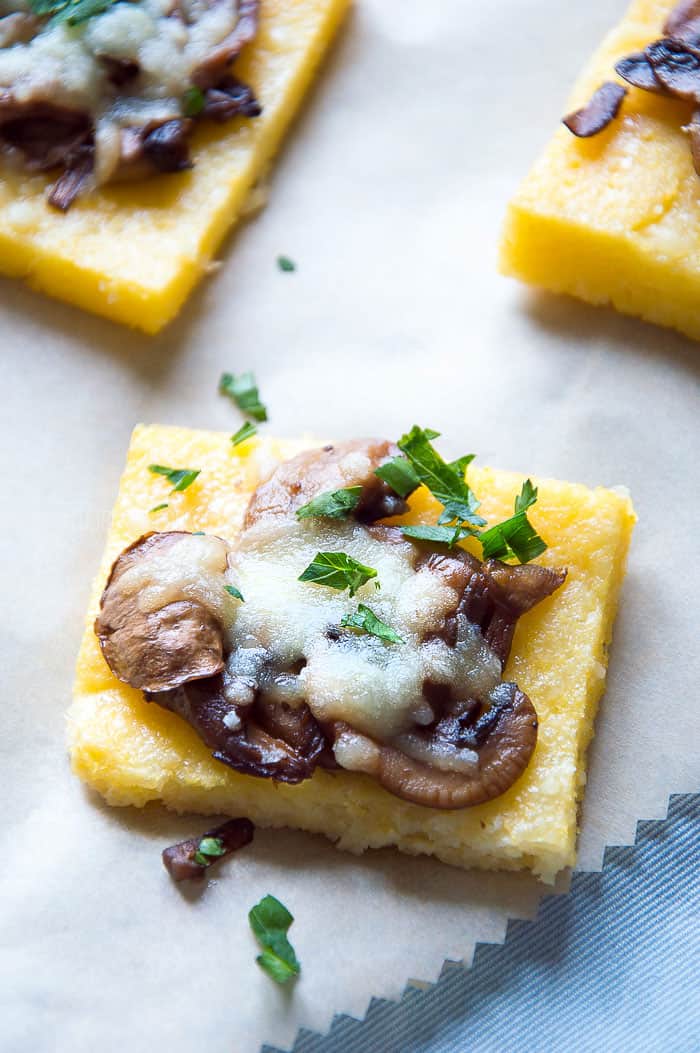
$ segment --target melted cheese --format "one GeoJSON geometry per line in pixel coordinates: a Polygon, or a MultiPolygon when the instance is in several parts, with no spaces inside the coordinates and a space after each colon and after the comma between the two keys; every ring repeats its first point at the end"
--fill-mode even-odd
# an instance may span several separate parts
{"type": "Polygon", "coordinates": [[[360,524],[314,519],[301,522],[284,517],[263,520],[245,532],[230,556],[228,577],[245,596],[228,627],[226,693],[232,702],[249,702],[253,684],[291,704],[304,700],[319,721],[342,721],[384,743],[392,740],[419,724],[427,724],[434,718],[422,691],[425,680],[451,685],[455,697],[486,697],[500,679],[500,662],[487,646],[477,628],[460,617],[455,648],[427,634],[441,630],[444,618],[456,606],[458,595],[433,573],[414,570],[415,548],[411,543],[381,540],[360,524]],[[325,586],[297,580],[319,551],[342,551],[377,571],[379,576],[363,586],[354,598],[325,586]],[[361,601],[403,638],[404,644],[390,644],[370,635],[340,628],[343,616],[355,612],[361,601]]]}
{"type": "MultiPolygon", "coordinates": [[[[0,88],[9,88],[18,103],[42,99],[75,110],[88,112],[95,121],[98,158],[102,147],[109,157],[110,129],[178,118],[183,115],[183,97],[192,83],[193,72],[206,56],[234,30],[238,19],[237,0],[221,0],[210,5],[201,0],[144,0],[116,4],[105,12],[75,26],[47,23],[31,41],[0,48],[0,88]],[[110,80],[108,68],[102,60],[105,56],[138,63],[141,74],[118,89],[110,80]],[[185,20],[170,15],[175,9],[182,11],[185,20]]],[[[0,15],[28,10],[24,0],[0,0],[0,15]]],[[[103,169],[111,171],[105,160],[103,169]]]]}

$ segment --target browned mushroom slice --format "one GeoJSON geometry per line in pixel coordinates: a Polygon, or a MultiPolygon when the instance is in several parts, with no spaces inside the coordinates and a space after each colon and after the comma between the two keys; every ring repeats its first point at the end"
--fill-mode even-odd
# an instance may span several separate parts
{"type": "MultiPolygon", "coordinates": [[[[180,597],[154,610],[144,610],[139,602],[139,589],[125,586],[125,576],[140,564],[146,564],[149,557],[161,555],[190,534],[172,531],[145,535],[122,552],[113,565],[101,602],[100,612],[94,626],[105,659],[116,676],[133,687],[152,692],[166,691],[194,679],[210,677],[224,668],[222,628],[216,617],[200,603],[194,600],[180,597]]],[[[226,545],[221,541],[222,579],[226,566],[226,545]]]]}
{"type": "Polygon", "coordinates": [[[593,136],[599,133],[607,127],[617,115],[627,91],[623,86],[613,82],[605,82],[594,94],[585,106],[563,118],[564,125],[577,137],[585,138],[593,136]]]}
{"type": "Polygon", "coordinates": [[[656,77],[652,66],[644,52],[637,52],[629,55],[619,61],[615,67],[616,73],[630,84],[644,90],[662,94],[667,93],[665,89],[656,77]]]}
{"type": "Polygon", "coordinates": [[[0,90],[0,141],[22,152],[27,168],[31,170],[45,170],[64,163],[75,155],[78,149],[91,138],[92,126],[89,114],[40,100],[17,101],[11,92],[0,90]]]}
{"type": "Polygon", "coordinates": [[[700,46],[700,0],[681,0],[668,16],[663,27],[663,31],[666,36],[685,42],[695,47],[700,46]]]}
{"type": "Polygon", "coordinates": [[[201,116],[218,121],[227,121],[236,116],[255,117],[262,113],[262,108],[252,89],[246,84],[233,77],[226,77],[214,87],[207,90],[205,94],[205,104],[201,116]]]}
{"type": "Polygon", "coordinates": [[[476,755],[476,761],[461,766],[459,770],[447,770],[414,758],[395,746],[381,744],[357,732],[346,724],[337,724],[333,727],[336,758],[343,767],[343,759],[352,770],[364,772],[376,778],[385,789],[404,800],[428,807],[442,809],[458,809],[480,804],[499,796],[512,786],[526,768],[536,744],[538,723],[535,710],[527,696],[513,683],[502,683],[492,691],[493,705],[474,727],[473,732],[463,748],[476,755]]]}
{"type": "Polygon", "coordinates": [[[230,65],[240,53],[245,45],[252,41],[257,33],[259,20],[260,0],[240,0],[238,7],[238,20],[234,29],[222,42],[215,47],[193,73],[193,83],[204,90],[215,86],[227,75],[230,65]]]}
{"type": "Polygon", "coordinates": [[[147,701],[153,701],[183,717],[194,729],[202,740],[213,752],[214,758],[244,774],[295,784],[311,777],[325,746],[325,738],[305,703],[285,713],[279,705],[256,701],[252,708],[233,706],[224,695],[223,679],[218,676],[209,679],[189,682],[175,690],[163,693],[146,693],[147,701]]]}
{"type": "Polygon", "coordinates": [[[447,619],[440,635],[454,647],[457,630],[457,617],[460,613],[480,629],[486,641],[505,667],[518,618],[536,605],[562,585],[566,577],[566,570],[547,568],[536,564],[510,565],[492,559],[484,563],[462,549],[456,549],[448,553],[431,553],[418,564],[438,574],[461,596],[457,606],[447,619]]]}
{"type": "Polygon", "coordinates": [[[667,91],[683,99],[700,102],[700,52],[688,44],[668,38],[654,42],[646,48],[645,54],[657,79],[667,91]]]}
{"type": "Polygon", "coordinates": [[[241,817],[230,820],[196,838],[189,839],[166,848],[162,853],[163,864],[175,882],[191,879],[201,879],[212,864],[240,849],[252,841],[254,834],[254,825],[249,819],[241,817]],[[216,842],[217,855],[207,855],[206,850],[210,841],[216,842]]]}
{"type": "Polygon", "coordinates": [[[78,154],[50,188],[48,194],[48,203],[61,211],[67,211],[82,191],[92,183],[94,156],[94,150],[92,146],[86,146],[80,150],[78,154]]]}
{"type": "Polygon", "coordinates": [[[269,479],[257,488],[249,503],[244,524],[246,530],[262,517],[283,516],[289,515],[321,493],[352,486],[362,486],[362,493],[354,515],[358,521],[366,523],[405,512],[408,506],[386,483],[374,474],[375,469],[399,453],[398,448],[388,441],[368,439],[364,440],[352,440],[304,452],[278,466],[269,479]]]}

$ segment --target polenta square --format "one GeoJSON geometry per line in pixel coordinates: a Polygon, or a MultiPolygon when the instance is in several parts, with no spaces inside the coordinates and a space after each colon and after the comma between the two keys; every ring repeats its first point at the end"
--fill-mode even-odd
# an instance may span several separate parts
{"type": "Polygon", "coordinates": [[[259,28],[253,41],[246,46],[234,69],[251,88],[262,106],[262,114],[252,119],[237,118],[223,125],[207,120],[199,126],[192,141],[193,170],[158,176],[142,181],[107,185],[74,202],[68,213],[58,212],[47,203],[46,192],[51,179],[42,173],[31,173],[6,161],[0,162],[0,273],[25,279],[32,287],[85,309],[154,334],[175,316],[193,287],[206,272],[215,251],[244,208],[251,188],[262,178],[348,6],[350,0],[261,0],[259,28]]]}
{"type": "Polygon", "coordinates": [[[502,242],[500,264],[502,272],[556,292],[567,293],[594,304],[611,304],[620,311],[680,330],[694,339],[700,338],[700,179],[693,166],[688,129],[693,110],[689,102],[657,93],[662,87],[651,78],[651,91],[632,86],[615,75],[615,64],[628,55],[639,53],[664,34],[664,23],[677,4],[672,0],[634,0],[622,22],[607,36],[576,85],[567,110],[580,108],[604,82],[617,82],[629,89],[619,115],[605,130],[590,138],[577,138],[561,126],[509,205],[502,242]]]}
{"type": "MultiPolygon", "coordinates": [[[[366,775],[317,769],[312,778],[293,786],[241,774],[216,761],[192,728],[172,712],[145,701],[141,693],[117,681],[104,661],[93,627],[112,562],[125,547],[150,529],[200,531],[232,539],[240,529],[250,495],[273,464],[319,444],[309,441],[279,441],[256,438],[234,448],[227,434],[140,425],[134,432],[103,561],[94,589],[78,661],[74,700],[69,715],[69,741],[74,771],[114,805],[142,806],[155,799],[180,812],[245,815],[262,826],[287,826],[324,834],[346,850],[358,853],[369,847],[395,846],[406,853],[428,853],[456,866],[531,870],[546,882],[575,860],[577,809],[585,781],[585,756],[605,679],[608,647],[635,516],[629,498],[615,491],[542,479],[531,522],[550,544],[540,563],[569,569],[565,585],[519,620],[505,676],[517,681],[533,702],[539,718],[539,738],[528,768],[506,793],[481,805],[447,812],[425,807],[394,797],[366,775]],[[186,465],[201,472],[185,492],[171,495],[163,508],[165,483],[147,470],[153,465],[186,465]]],[[[470,467],[470,482],[482,501],[481,511],[490,524],[508,516],[523,479],[511,473],[470,467]]],[[[434,522],[436,503],[423,487],[414,493],[405,522],[434,522]]]]}

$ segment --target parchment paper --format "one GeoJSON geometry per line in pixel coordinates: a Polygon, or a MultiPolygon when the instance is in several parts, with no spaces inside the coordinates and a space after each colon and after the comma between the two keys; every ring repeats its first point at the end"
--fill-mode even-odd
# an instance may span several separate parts
{"type": "Polygon", "coordinates": [[[571,6],[548,0],[478,4],[460,0],[360,0],[274,172],[268,208],[239,231],[223,253],[224,265],[168,331],[155,341],[43,299],[13,282],[0,283],[2,299],[3,693],[0,1029],[2,1050],[69,1053],[153,1050],[256,1053],[262,1041],[290,1045],[299,1026],[325,1029],[336,1011],[363,1014],[371,995],[398,996],[408,978],[435,979],[445,958],[470,960],[476,940],[502,940],[508,917],[532,916],[544,890],[528,877],[469,873],[383,851],[357,859],[303,833],[259,833],[252,848],[222,866],[200,894],[181,894],[160,865],[161,848],[207,825],[161,812],[111,810],[85,791],[68,769],[63,722],[90,583],[96,571],[131,429],[137,420],[235,429],[241,420],[215,393],[221,369],[255,368],[276,435],[396,434],[416,421],[442,430],[453,455],[473,448],[486,464],[596,484],[630,486],[640,517],[616,629],[609,678],[591,756],[579,856],[582,868],[598,868],[605,844],[631,842],[637,818],[664,816],[669,792],[698,790],[697,608],[698,348],[667,332],[567,301],[530,293],[495,274],[495,247],[505,201],[558,120],[573,75],[625,5],[602,0],[571,6]],[[279,990],[257,967],[246,912],[267,891],[276,894],[298,918],[290,932],[304,970],[295,990],[279,990]],[[298,272],[282,275],[274,264],[280,252],[297,260],[298,272]]]}

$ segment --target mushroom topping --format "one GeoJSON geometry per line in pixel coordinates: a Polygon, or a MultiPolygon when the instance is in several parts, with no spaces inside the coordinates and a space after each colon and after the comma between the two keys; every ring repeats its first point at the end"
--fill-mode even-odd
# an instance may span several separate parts
{"type": "Polygon", "coordinates": [[[683,0],[672,10],[663,26],[663,31],[666,36],[682,41],[694,47],[700,47],[700,0],[683,0]]]}
{"type": "Polygon", "coordinates": [[[578,137],[585,138],[593,136],[605,129],[617,115],[627,91],[624,87],[613,82],[605,82],[593,95],[585,106],[563,118],[563,122],[570,131],[578,137]]]}
{"type": "Polygon", "coordinates": [[[212,676],[223,670],[223,598],[215,596],[210,580],[224,577],[227,544],[219,538],[195,536],[175,531],[145,535],[127,548],[115,561],[102,597],[100,611],[95,623],[95,631],[107,663],[118,678],[136,688],[150,692],[167,691],[193,680],[212,676]]]}
{"type": "Polygon", "coordinates": [[[219,859],[231,854],[253,841],[254,825],[248,818],[234,818],[196,838],[189,839],[166,848],[162,853],[163,864],[175,882],[191,879],[202,879],[209,867],[219,859]]]}
{"type": "Polygon", "coordinates": [[[392,444],[379,440],[355,440],[304,453],[281,465],[252,495],[240,535],[231,547],[219,539],[173,533],[147,536],[122,553],[111,572],[96,627],[105,657],[119,678],[145,690],[147,699],[173,711],[190,723],[216,759],[240,772],[294,784],[310,777],[318,765],[366,773],[395,795],[431,808],[460,808],[488,800],[509,788],[527,766],[537,739],[537,716],[530,700],[514,684],[501,681],[518,618],[562,585],[566,572],[530,564],[511,566],[492,558],[483,562],[460,548],[437,552],[376,520],[405,511],[407,502],[374,473],[398,452],[392,444]],[[246,601],[226,606],[225,581],[235,582],[246,601]],[[175,634],[180,604],[183,608],[183,635],[175,634]]]}
{"type": "Polygon", "coordinates": [[[37,16],[25,13],[23,0],[16,0],[17,10],[0,19],[0,149],[17,152],[30,170],[62,169],[48,196],[50,204],[65,211],[77,196],[100,184],[182,171],[192,167],[189,143],[197,121],[208,117],[222,122],[237,116],[256,117],[263,111],[252,90],[232,75],[231,68],[242,49],[257,35],[260,0],[179,0],[168,8],[161,0],[90,5],[89,0],[73,0],[67,16],[63,0],[46,0],[37,16]]]}

